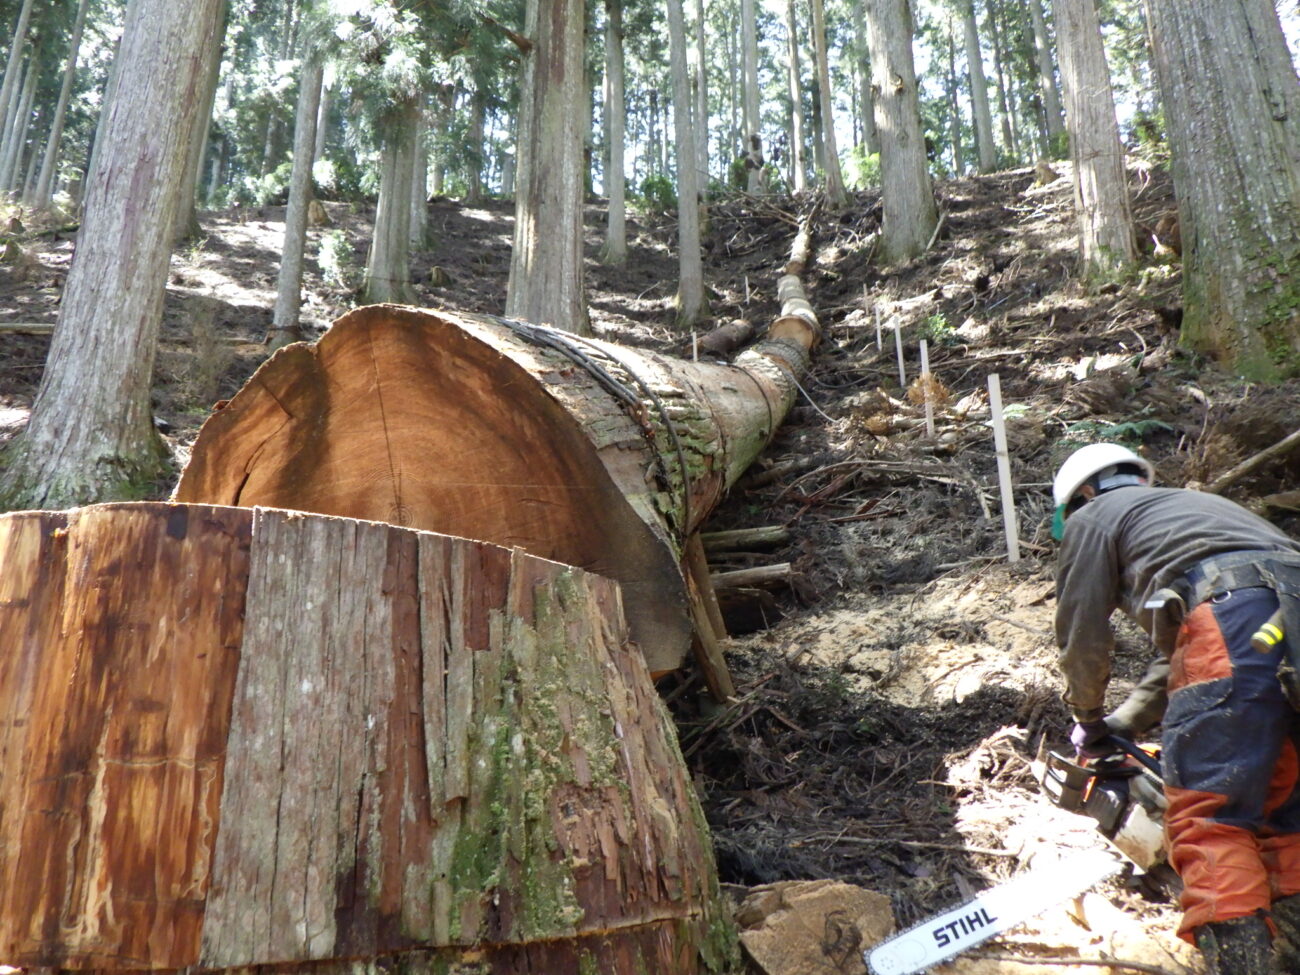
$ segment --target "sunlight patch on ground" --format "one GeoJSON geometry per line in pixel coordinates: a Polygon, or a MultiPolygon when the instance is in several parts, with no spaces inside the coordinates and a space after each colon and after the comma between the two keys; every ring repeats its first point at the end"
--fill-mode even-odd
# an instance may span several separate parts
{"type": "Polygon", "coordinates": [[[464,218],[481,221],[489,224],[512,225],[514,213],[494,213],[488,210],[463,207],[460,212],[464,218]]]}
{"type": "Polygon", "coordinates": [[[494,213],[488,210],[469,208],[463,208],[460,213],[463,218],[480,222],[488,225],[489,231],[504,227],[504,232],[493,233],[485,232],[481,240],[484,244],[490,240],[508,247],[513,247],[513,231],[514,213],[494,213]]]}
{"type": "Polygon", "coordinates": [[[942,579],[922,594],[885,595],[855,594],[845,606],[813,613],[781,625],[761,636],[736,640],[738,653],[750,638],[775,643],[787,659],[839,671],[856,690],[872,691],[899,705],[932,706],[962,701],[984,686],[1024,687],[1033,683],[1051,685],[1058,680],[1050,634],[1052,611],[1042,604],[1052,587],[1041,580],[1009,581],[1002,572],[991,572],[981,580],[942,579]],[[1002,617],[985,623],[993,611],[1002,617]]]}
{"type": "Polygon", "coordinates": [[[6,430],[22,426],[26,423],[30,416],[30,409],[22,408],[0,408],[0,430],[6,430]]]}

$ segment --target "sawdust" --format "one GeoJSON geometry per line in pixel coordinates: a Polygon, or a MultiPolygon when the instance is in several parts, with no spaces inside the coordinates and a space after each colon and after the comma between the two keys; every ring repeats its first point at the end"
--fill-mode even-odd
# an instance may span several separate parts
{"type": "MultiPolygon", "coordinates": [[[[1116,906],[1100,893],[1090,892],[1075,900],[1048,909],[1031,922],[1001,936],[997,940],[934,970],[945,975],[1057,975],[1105,972],[1109,969],[1096,966],[1095,962],[1105,959],[1149,965],[1173,973],[1202,970],[1198,951],[1177,938],[1172,920],[1138,917],[1116,906]],[[1090,960],[1092,965],[1061,964],[1075,958],[1090,960]]],[[[1119,965],[1109,971],[1123,971],[1119,965]]]]}
{"type": "Polygon", "coordinates": [[[873,692],[899,705],[961,703],[983,687],[1015,687],[1055,681],[1054,648],[1050,641],[1052,584],[1038,575],[1018,580],[999,565],[974,578],[946,577],[919,592],[899,597],[848,594],[840,605],[793,618],[760,635],[736,640],[736,653],[761,645],[792,663],[801,663],[840,672],[856,692],[873,692]]]}

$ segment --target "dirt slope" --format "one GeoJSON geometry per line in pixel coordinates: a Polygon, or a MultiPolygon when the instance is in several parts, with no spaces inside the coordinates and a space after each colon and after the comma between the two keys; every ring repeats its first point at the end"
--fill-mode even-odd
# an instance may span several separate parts
{"type": "MultiPolygon", "coordinates": [[[[862,193],[845,212],[820,214],[809,292],[828,334],[800,404],[761,463],[714,518],[714,528],[787,525],[791,541],[776,550],[720,556],[717,570],[790,563],[786,584],[726,595],[740,702],[722,710],[707,700],[690,672],[664,682],[713,830],[725,880],[740,886],[793,878],[839,877],[888,894],[899,922],[907,925],[1056,850],[1098,844],[1086,821],[1053,810],[1038,793],[1030,765],[1042,741],[1061,743],[1069,726],[1053,670],[1049,481],[1056,462],[1073,446],[1103,437],[1141,445],[1170,485],[1207,479],[1286,434],[1300,412],[1300,383],[1267,390],[1239,383],[1177,348],[1177,266],[1154,256],[1125,278],[1086,287],[1076,278],[1068,177],[1040,185],[1030,169],[942,184],[943,226],[930,252],[903,267],[882,268],[873,260],[879,196],[862,193]],[[1007,415],[1023,558],[1007,564],[985,383],[999,374],[1007,415]],[[927,436],[917,390],[900,384],[891,328],[901,327],[908,383],[917,375],[917,339],[928,338],[936,435],[927,436]]],[[[157,378],[156,411],[179,465],[212,402],[231,396],[264,357],[284,212],[270,208],[204,216],[205,235],[174,258],[157,378]]],[[[1084,923],[1060,908],[981,951],[1004,960],[962,959],[944,970],[964,973],[1097,971],[1061,961],[1120,957],[1178,973],[1197,964],[1171,937],[1177,912],[1133,877],[1105,883],[1083,903],[1084,923]]],[[[592,204],[588,245],[591,316],[601,337],[689,354],[691,337],[671,330],[675,269],[671,220],[647,214],[629,224],[631,257],[623,269],[596,264],[602,211],[592,204]]],[[[764,325],[774,315],[776,276],[807,200],[729,200],[710,208],[705,264],[717,324],[744,317],[764,325]]],[[[498,313],[503,303],[513,207],[496,201],[472,208],[439,198],[430,204],[431,247],[415,260],[421,304],[498,313]]],[[[53,322],[72,247],[71,233],[26,214],[19,260],[0,266],[0,322],[53,322]]],[[[305,319],[319,329],[349,307],[372,212],[330,202],[331,227],[313,231],[306,286],[305,319]]],[[[21,428],[36,388],[48,338],[0,332],[0,441],[21,428]]],[[[1249,502],[1287,490],[1300,474],[1298,455],[1266,467],[1228,492],[1249,502]]],[[[1150,228],[1172,209],[1166,181],[1135,182],[1137,217],[1150,228]]],[[[1126,629],[1113,692],[1117,700],[1146,664],[1142,635],[1126,629]]],[[[1266,510],[1295,534],[1297,513],[1272,506],[1266,510]]]]}

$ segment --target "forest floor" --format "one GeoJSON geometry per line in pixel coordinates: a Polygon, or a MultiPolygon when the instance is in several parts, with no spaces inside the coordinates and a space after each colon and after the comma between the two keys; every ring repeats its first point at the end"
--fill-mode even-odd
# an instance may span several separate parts
{"type": "MultiPolygon", "coordinates": [[[[712,706],[690,672],[663,684],[713,830],[723,879],[732,891],[779,880],[836,878],[887,894],[903,927],[1023,868],[1039,854],[1100,846],[1090,820],[1059,811],[1041,794],[1032,766],[1041,746],[1061,746],[1070,728],[1054,667],[1050,478],[1064,453],[1092,439],[1117,439],[1142,447],[1166,485],[1204,482],[1289,433],[1300,413],[1300,382],[1265,388],[1236,380],[1178,347],[1180,284],[1177,264],[1151,253],[1131,275],[1091,286],[1077,277],[1069,171],[1052,180],[1025,169],[943,183],[936,187],[944,222],[929,252],[904,266],[880,267],[873,246],[881,209],[878,193],[859,193],[846,210],[818,212],[814,262],[803,280],[826,333],[799,401],[769,449],[712,519],[710,529],[783,525],[791,540],[775,550],[728,555],[718,569],[790,563],[788,583],[776,589],[725,594],[738,703],[712,706]],[[986,388],[991,372],[1001,377],[1022,558],[1008,562],[986,388]],[[913,385],[919,337],[928,340],[937,429],[929,436],[913,385]],[[900,383],[893,329],[901,329],[908,383],[900,383]]],[[[203,234],[173,258],[156,379],[155,410],[180,468],[212,403],[233,395],[266,355],[284,210],[270,207],[202,215],[203,234]]],[[[1199,960],[1173,936],[1178,911],[1160,891],[1127,874],[1101,885],[1070,912],[1063,906],[937,970],[962,974],[1094,972],[1103,957],[1171,973],[1199,971],[1199,960]]],[[[692,338],[673,329],[674,220],[642,213],[628,223],[629,261],[619,269],[597,263],[604,212],[590,205],[587,288],[597,336],[689,356],[692,338]]],[[[49,337],[3,330],[4,324],[54,322],[73,246],[72,232],[24,214],[18,254],[0,266],[0,444],[23,426],[39,381],[49,337]]],[[[776,316],[776,280],[810,199],[736,199],[712,205],[705,238],[706,276],[716,325],[743,317],[763,326],[776,316]]],[[[422,306],[499,313],[504,301],[514,206],[498,200],[469,205],[438,198],[429,204],[431,246],[416,257],[416,289],[422,306]]],[[[366,207],[327,202],[331,226],[313,230],[306,277],[304,321],[316,334],[351,306],[373,213],[366,207]]],[[[1298,533],[1300,515],[1264,501],[1300,479],[1300,454],[1264,467],[1226,491],[1298,533]]],[[[1111,694],[1117,702],[1146,667],[1148,645],[1136,629],[1123,626],[1111,694]]],[[[1167,179],[1134,174],[1135,215],[1148,229],[1173,210],[1167,179]]]]}

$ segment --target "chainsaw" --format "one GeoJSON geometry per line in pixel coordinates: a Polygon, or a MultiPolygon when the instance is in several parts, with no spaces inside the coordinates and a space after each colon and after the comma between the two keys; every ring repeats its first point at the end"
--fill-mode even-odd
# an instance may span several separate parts
{"type": "MultiPolygon", "coordinates": [[[[863,955],[873,975],[913,975],[953,957],[1037,915],[1054,904],[1081,894],[1124,868],[1124,860],[1110,852],[1080,853],[1047,866],[1035,867],[980,894],[965,903],[880,942],[863,955]]],[[[1078,763],[1055,751],[1047,756],[1041,782],[1048,797],[1060,808],[1096,819],[1097,829],[1123,857],[1151,875],[1173,874],[1166,865],[1163,832],[1164,797],[1159,762],[1154,752],[1112,734],[1106,743],[1114,746],[1114,752],[1078,763]]]]}
{"type": "Polygon", "coordinates": [[[1166,863],[1167,851],[1163,826],[1166,804],[1157,749],[1140,746],[1113,733],[1102,743],[1114,746],[1114,752],[1077,763],[1058,752],[1048,753],[1041,782],[1048,797],[1058,806],[1067,811],[1086,815],[1096,820],[1098,831],[1141,870],[1151,873],[1166,863]]]}

